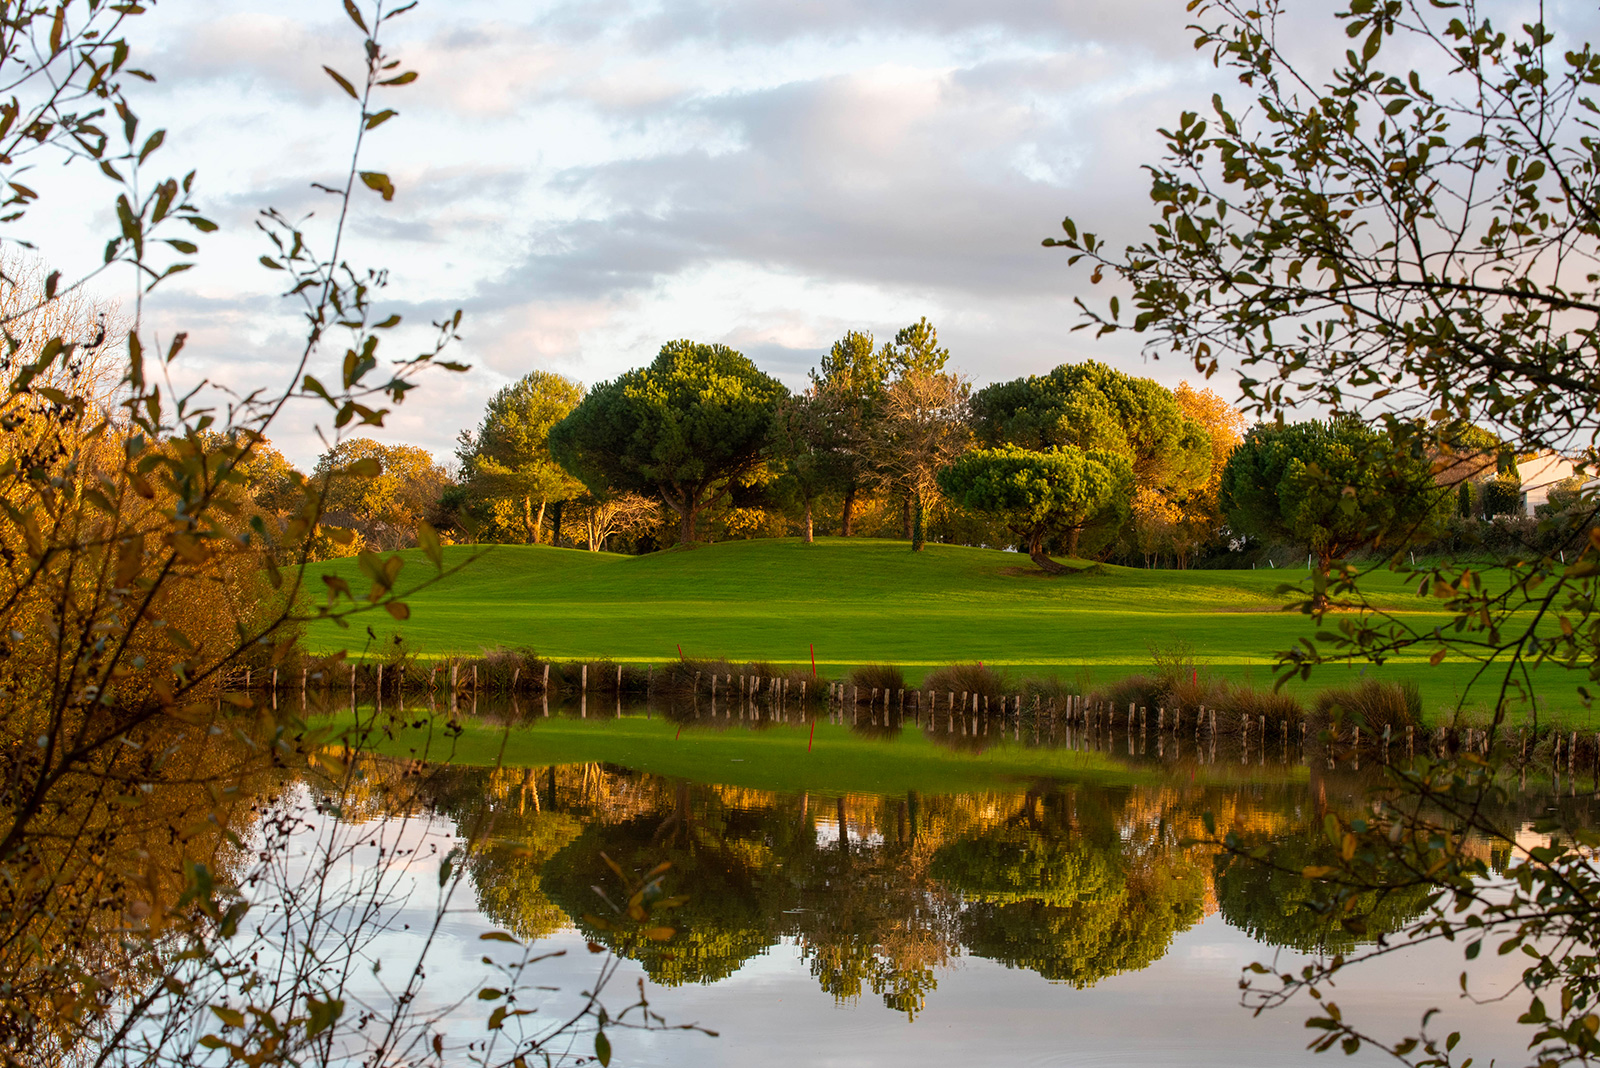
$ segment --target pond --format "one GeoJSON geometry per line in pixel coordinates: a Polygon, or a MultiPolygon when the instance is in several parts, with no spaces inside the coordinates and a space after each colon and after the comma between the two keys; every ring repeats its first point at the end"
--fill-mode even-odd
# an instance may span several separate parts
{"type": "MultiPolygon", "coordinates": [[[[1362,943],[1310,907],[1301,880],[1223,855],[1205,829],[1288,844],[1292,863],[1313,864],[1326,854],[1322,815],[1361,807],[1383,755],[1338,761],[1288,733],[1238,740],[1117,721],[1076,728],[998,716],[836,710],[819,717],[762,705],[632,706],[600,701],[311,710],[313,719],[377,722],[380,754],[353,758],[349,788],[332,803],[323,784],[297,787],[347,833],[353,880],[405,857],[387,897],[394,915],[367,955],[403,964],[429,945],[421,1005],[438,1015],[437,1031],[458,1042],[480,1041],[494,1003],[459,1001],[517,955],[517,947],[481,938],[496,930],[555,955],[537,964],[517,1005],[556,1013],[593,984],[608,950],[621,957],[605,1000],[626,1005],[642,979],[651,1009],[667,1021],[716,1031],[613,1032],[614,1063],[658,1065],[881,1065],[1066,1064],[1276,1065],[1310,1063],[1307,1000],[1254,1015],[1241,1005],[1240,972],[1254,960],[1295,971],[1306,953],[1349,951],[1362,943]],[[604,919],[627,895],[610,862],[632,875],[669,862],[662,886],[683,903],[649,921],[672,935],[604,919]],[[442,921],[434,925],[439,865],[466,838],[477,843],[442,921]]],[[[1527,1042],[1516,999],[1484,1005],[1462,1000],[1460,946],[1423,946],[1346,973],[1330,997],[1379,1036],[1409,1035],[1428,1008],[1443,1009],[1437,1033],[1458,1029],[1479,1062],[1514,1059],[1527,1042]]],[[[1556,804],[1587,824],[1595,785],[1568,780],[1515,794],[1505,818],[1524,826],[1556,804]]],[[[1367,938],[1397,929],[1422,909],[1421,897],[1373,901],[1367,938]]],[[[1521,967],[1501,959],[1475,964],[1474,993],[1506,991],[1521,967]]],[[[352,980],[371,999],[390,989],[371,978],[352,980]]]]}

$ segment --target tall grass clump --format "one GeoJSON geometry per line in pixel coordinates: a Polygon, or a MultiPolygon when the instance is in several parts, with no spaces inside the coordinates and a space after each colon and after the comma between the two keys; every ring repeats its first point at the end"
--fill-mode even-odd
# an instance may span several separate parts
{"type": "Polygon", "coordinates": [[[858,667],[851,672],[847,680],[847,685],[855,688],[860,700],[869,700],[874,690],[892,692],[907,688],[902,669],[894,665],[870,664],[858,667]]]}
{"type": "Polygon", "coordinates": [[[1083,690],[1082,685],[1052,676],[1041,677],[1034,676],[1023,679],[1016,688],[1025,708],[1036,704],[1041,709],[1065,709],[1068,699],[1079,695],[1083,690]]]}
{"type": "Polygon", "coordinates": [[[719,689],[725,691],[729,675],[737,677],[739,670],[727,660],[680,659],[653,669],[647,676],[648,695],[668,700],[689,698],[702,691],[710,692],[712,675],[719,676],[719,689]]]}
{"type": "Polygon", "coordinates": [[[1263,718],[1270,724],[1299,721],[1306,717],[1306,711],[1300,702],[1289,694],[1272,690],[1262,690],[1243,683],[1236,683],[1226,687],[1217,700],[1218,709],[1227,715],[1229,723],[1241,716],[1246,717],[1254,726],[1263,718]]]}
{"type": "Polygon", "coordinates": [[[1125,711],[1129,705],[1150,708],[1160,708],[1167,698],[1169,691],[1166,681],[1154,675],[1142,673],[1128,676],[1097,688],[1089,695],[1091,701],[1108,706],[1118,712],[1125,711]]]}
{"type": "Polygon", "coordinates": [[[926,675],[922,689],[933,691],[936,697],[941,699],[952,692],[958,695],[965,693],[970,704],[972,694],[977,694],[987,699],[993,708],[998,708],[1000,699],[1007,691],[1007,681],[1002,673],[981,663],[963,663],[949,665],[935,669],[926,675]]]}
{"type": "Polygon", "coordinates": [[[1420,727],[1422,722],[1422,705],[1420,691],[1415,682],[1391,683],[1368,679],[1352,687],[1329,689],[1318,694],[1313,704],[1313,717],[1319,727],[1329,729],[1338,737],[1346,736],[1349,728],[1359,727],[1375,736],[1380,735],[1387,726],[1393,736],[1408,727],[1420,727]]]}

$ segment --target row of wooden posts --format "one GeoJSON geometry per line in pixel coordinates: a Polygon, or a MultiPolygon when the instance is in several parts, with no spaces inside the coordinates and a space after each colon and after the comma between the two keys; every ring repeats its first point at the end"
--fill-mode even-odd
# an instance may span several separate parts
{"type": "MultiPolygon", "coordinates": [[[[940,691],[873,687],[868,690],[842,682],[829,682],[825,693],[831,704],[906,709],[908,705],[917,710],[957,709],[980,716],[995,711],[1002,717],[1023,715],[1027,701],[1022,694],[1002,695],[993,710],[988,695],[970,691],[940,691]]],[[[1082,695],[1068,695],[1062,709],[1036,695],[1028,707],[1035,715],[1061,716],[1064,725],[1117,729],[1146,736],[1149,726],[1148,707],[1130,703],[1124,713],[1104,701],[1093,701],[1082,695]]],[[[763,695],[785,702],[795,688],[802,705],[808,697],[808,680],[801,679],[796,689],[788,678],[712,673],[709,692],[715,700],[720,682],[731,694],[736,676],[740,695],[751,700],[763,695]]],[[[1439,728],[1424,743],[1442,753],[1453,740],[1458,750],[1488,755],[1491,744],[1490,732],[1480,728],[1439,728]]],[[[1576,771],[1580,736],[1575,729],[1564,735],[1555,731],[1551,762],[1558,770],[1564,759],[1569,773],[1576,771]]],[[[1186,726],[1183,708],[1156,708],[1155,727],[1157,733],[1178,732],[1186,726]]],[[[463,679],[460,664],[449,664],[449,693],[460,693],[465,682],[475,694],[479,690],[478,664],[469,664],[470,678],[463,679]]],[[[1193,718],[1195,736],[1218,733],[1218,709],[1199,706],[1193,718]]],[[[1268,721],[1260,714],[1253,725],[1249,714],[1239,714],[1238,727],[1247,743],[1254,725],[1262,744],[1267,743],[1268,721]]],[[[274,694],[283,690],[280,669],[271,667],[263,679],[274,694]]],[[[1524,764],[1529,756],[1526,728],[1518,728],[1518,753],[1524,764]]],[[[1397,740],[1387,725],[1376,741],[1386,752],[1397,740]]],[[[374,667],[374,689],[380,695],[385,692],[383,663],[374,667]]],[[[1414,755],[1416,747],[1415,727],[1406,726],[1405,739],[1407,755],[1414,755]]],[[[580,665],[580,693],[589,692],[589,665],[580,665]]],[[[1281,742],[1290,741],[1291,724],[1286,720],[1277,720],[1281,742]]],[[[540,689],[549,692],[550,663],[541,665],[540,689]]],[[[298,688],[304,696],[311,680],[309,669],[301,668],[298,688]]],[[[353,697],[357,689],[357,664],[349,664],[349,691],[353,697]]],[[[427,692],[436,693],[440,664],[430,670],[427,692]]],[[[1300,745],[1307,741],[1309,725],[1303,718],[1297,725],[1300,745]]],[[[1351,747],[1361,747],[1361,731],[1359,725],[1352,729],[1351,747]]],[[[251,669],[244,670],[243,687],[249,691],[254,680],[251,669]]],[[[1600,770],[1600,733],[1594,738],[1596,768],[1600,770]]],[[[515,692],[521,675],[521,667],[514,670],[510,687],[515,692]]],[[[404,674],[394,673],[394,691],[399,694],[404,674]]],[[[616,686],[621,691],[623,668],[617,667],[616,686]]],[[[695,690],[700,691],[703,673],[696,673],[695,690]]]]}

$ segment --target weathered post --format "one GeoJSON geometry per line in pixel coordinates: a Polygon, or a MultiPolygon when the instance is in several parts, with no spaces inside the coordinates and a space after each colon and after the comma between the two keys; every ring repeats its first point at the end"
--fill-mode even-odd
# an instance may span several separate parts
{"type": "MultiPolygon", "coordinates": [[[[587,688],[588,665],[586,663],[581,666],[581,692],[586,694],[587,688]]],[[[698,672],[696,682],[698,683],[698,672]]]]}
{"type": "Polygon", "coordinates": [[[543,664],[542,689],[548,694],[549,686],[550,663],[543,664]]]}

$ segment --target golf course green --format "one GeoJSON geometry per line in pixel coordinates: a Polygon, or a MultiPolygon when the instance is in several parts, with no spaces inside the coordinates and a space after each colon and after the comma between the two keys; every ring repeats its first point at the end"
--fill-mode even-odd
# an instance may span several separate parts
{"type": "MultiPolygon", "coordinates": [[[[1303,570],[1152,570],[1099,566],[1059,577],[1046,576],[1017,552],[931,544],[916,554],[902,541],[823,538],[810,545],[796,539],[734,541],[636,557],[539,546],[445,547],[444,567],[460,569],[406,599],[412,615],[401,624],[378,612],[364,617],[381,644],[398,632],[410,650],[424,656],[475,655],[496,648],[529,649],[554,660],[607,658],[629,664],[663,663],[679,656],[808,665],[813,652],[820,674],[836,678],[865,663],[899,664],[914,685],[934,666],[980,660],[1013,676],[1054,675],[1089,686],[1146,669],[1155,650],[1185,647],[1205,670],[1265,687],[1272,683],[1274,654],[1315,633],[1309,617],[1283,608],[1292,599],[1275,592],[1281,583],[1306,578],[1303,570]]],[[[1423,649],[1382,666],[1323,667],[1299,690],[1353,683],[1363,672],[1385,680],[1418,682],[1429,717],[1458,701],[1476,665],[1450,659],[1432,667],[1423,649]]],[[[1398,577],[1381,571],[1367,582],[1384,606],[1428,627],[1448,619],[1398,577]]],[[[317,623],[306,634],[312,650],[348,649],[358,655],[369,641],[364,628],[317,623]]],[[[1549,710],[1577,710],[1574,672],[1539,678],[1541,696],[1549,710]]],[[[398,586],[405,591],[437,574],[420,551],[410,550],[398,586]]],[[[347,579],[358,593],[368,586],[354,558],[313,565],[313,576],[327,571],[347,579]]]]}

